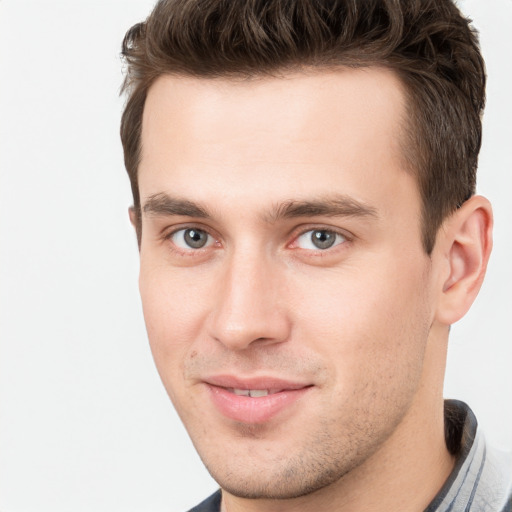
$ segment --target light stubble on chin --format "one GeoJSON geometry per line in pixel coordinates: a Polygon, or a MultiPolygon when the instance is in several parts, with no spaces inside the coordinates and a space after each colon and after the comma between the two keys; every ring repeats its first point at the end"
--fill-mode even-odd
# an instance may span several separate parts
{"type": "MultiPolygon", "coordinates": [[[[226,459],[221,464],[203,460],[212,477],[217,481],[223,490],[234,496],[247,499],[293,499],[309,495],[338,482],[372,456],[391,434],[405,414],[407,407],[393,417],[375,419],[371,424],[362,422],[357,424],[345,425],[346,431],[342,433],[333,431],[339,429],[339,420],[323,421],[317,431],[304,439],[294,453],[271,460],[260,466],[249,467],[252,458],[237,461],[226,459]]],[[[238,437],[252,437],[264,450],[265,436],[265,427],[241,425],[236,430],[238,437]]],[[[356,411],[356,417],[365,417],[365,411],[356,411]]],[[[394,411],[398,412],[395,404],[394,411]]]]}

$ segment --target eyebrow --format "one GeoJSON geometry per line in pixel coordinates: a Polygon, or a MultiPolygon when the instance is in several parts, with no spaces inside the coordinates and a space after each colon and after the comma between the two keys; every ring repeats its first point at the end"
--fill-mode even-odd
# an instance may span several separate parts
{"type": "MultiPolygon", "coordinates": [[[[264,215],[264,220],[269,223],[274,223],[282,219],[322,216],[331,217],[371,217],[378,218],[377,210],[371,206],[345,195],[330,196],[315,198],[311,200],[288,200],[273,206],[270,212],[264,215]]],[[[182,216],[208,219],[213,217],[207,209],[193,201],[169,196],[166,192],[150,195],[144,204],[142,209],[145,214],[157,216],[182,216]]]]}
{"type": "Polygon", "coordinates": [[[171,197],[164,193],[158,193],[149,196],[142,209],[145,214],[157,216],[174,216],[174,215],[191,217],[206,218],[212,217],[206,209],[191,201],[183,199],[171,197]]]}
{"type": "Polygon", "coordinates": [[[378,218],[377,210],[373,207],[355,199],[345,195],[336,195],[307,200],[291,200],[275,206],[268,217],[268,222],[275,222],[280,219],[287,219],[301,217],[312,217],[316,216],[337,217],[371,217],[378,218]]]}

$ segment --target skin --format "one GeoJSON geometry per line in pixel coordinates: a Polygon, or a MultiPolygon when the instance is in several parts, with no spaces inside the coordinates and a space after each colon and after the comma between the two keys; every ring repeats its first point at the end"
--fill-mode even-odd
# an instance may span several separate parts
{"type": "Polygon", "coordinates": [[[455,463],[444,445],[442,389],[449,325],[465,314],[479,289],[490,250],[491,210],[486,199],[474,197],[444,223],[431,257],[424,252],[421,241],[420,198],[414,176],[405,169],[399,141],[405,118],[403,87],[392,72],[377,68],[289,74],[284,77],[242,81],[161,76],[149,90],[144,112],[139,180],[142,209],[140,289],[150,345],[161,379],[205,465],[223,489],[223,510],[313,511],[324,510],[423,510],[441,487],[455,463]],[[274,377],[310,385],[306,393],[279,414],[262,423],[244,423],[224,417],[214,405],[204,379],[222,373],[244,378],[274,377]],[[186,228],[196,228],[208,241],[202,248],[191,248],[182,237],[186,228]],[[337,211],[289,210],[297,202],[340,206],[337,211]],[[311,232],[336,236],[333,246],[320,250],[311,241],[311,232]]]}

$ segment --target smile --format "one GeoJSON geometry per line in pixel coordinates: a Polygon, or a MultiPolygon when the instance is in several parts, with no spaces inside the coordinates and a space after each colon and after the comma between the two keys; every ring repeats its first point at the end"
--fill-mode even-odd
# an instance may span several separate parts
{"type": "Polygon", "coordinates": [[[314,387],[310,384],[302,384],[273,379],[246,380],[229,377],[217,377],[209,379],[205,383],[209,393],[209,399],[216,409],[224,418],[248,424],[259,424],[268,422],[276,417],[280,417],[287,412],[291,414],[297,410],[294,406],[298,400],[303,398],[314,387]]]}

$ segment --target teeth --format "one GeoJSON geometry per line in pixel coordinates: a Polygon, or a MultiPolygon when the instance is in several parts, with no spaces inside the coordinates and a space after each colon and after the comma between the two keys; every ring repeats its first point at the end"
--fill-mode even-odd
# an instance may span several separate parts
{"type": "Polygon", "coordinates": [[[250,390],[250,396],[253,397],[261,397],[266,396],[269,394],[268,390],[250,390]]]}
{"type": "Polygon", "coordinates": [[[241,396],[256,397],[261,397],[266,396],[270,393],[269,392],[268,390],[258,390],[238,389],[234,389],[232,390],[235,395],[241,396]]]}
{"type": "Polygon", "coordinates": [[[238,389],[233,389],[233,393],[236,395],[243,396],[250,396],[250,390],[238,389]]]}

